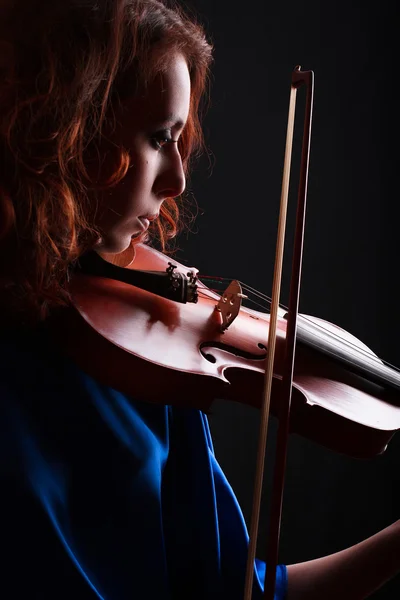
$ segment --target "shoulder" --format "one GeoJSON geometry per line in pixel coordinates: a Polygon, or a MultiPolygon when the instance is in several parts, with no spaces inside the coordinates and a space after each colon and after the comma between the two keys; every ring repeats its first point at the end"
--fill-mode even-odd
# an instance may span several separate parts
{"type": "Polygon", "coordinates": [[[40,456],[51,455],[52,449],[56,447],[65,430],[67,421],[75,418],[75,414],[71,416],[70,399],[75,397],[79,406],[79,390],[82,386],[72,364],[67,363],[62,354],[50,341],[41,328],[30,330],[17,328],[2,329],[0,336],[0,475],[21,478],[26,471],[33,468],[37,470],[40,456]]]}
{"type": "Polygon", "coordinates": [[[12,428],[11,424],[16,421],[17,415],[25,412],[29,405],[29,399],[40,394],[37,383],[41,381],[43,385],[47,377],[51,372],[50,362],[51,352],[45,349],[41,333],[37,330],[30,330],[18,327],[3,327],[0,331],[0,431],[4,440],[9,435],[12,428]]]}
{"type": "Polygon", "coordinates": [[[39,327],[34,329],[10,328],[1,330],[0,335],[0,419],[4,422],[2,427],[0,423],[0,429],[4,429],[6,421],[20,421],[26,417],[30,419],[31,415],[43,412],[45,406],[51,406],[58,398],[62,396],[61,391],[70,392],[76,382],[73,371],[72,366],[67,363],[61,351],[51,342],[43,329],[39,327]]]}
{"type": "Polygon", "coordinates": [[[54,362],[55,354],[54,350],[49,346],[44,333],[41,328],[27,329],[29,328],[12,327],[0,329],[0,385],[22,387],[28,383],[38,370],[42,372],[50,367],[50,363],[54,362]]]}

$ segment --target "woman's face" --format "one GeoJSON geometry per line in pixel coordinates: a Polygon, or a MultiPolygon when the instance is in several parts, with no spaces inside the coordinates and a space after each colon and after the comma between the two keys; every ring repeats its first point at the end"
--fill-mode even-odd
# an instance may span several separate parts
{"type": "Polygon", "coordinates": [[[97,195],[96,199],[98,206],[95,218],[95,224],[101,232],[102,237],[95,249],[105,253],[120,253],[130,246],[132,237],[136,237],[145,231],[149,225],[149,219],[153,220],[159,213],[162,203],[166,198],[179,196],[185,189],[185,177],[177,142],[188,118],[190,101],[190,78],[186,62],[183,56],[179,54],[172,58],[166,71],[151,84],[144,96],[136,97],[125,102],[117,119],[116,129],[111,138],[112,143],[125,148],[130,154],[131,164],[125,177],[118,185],[97,195]]]}

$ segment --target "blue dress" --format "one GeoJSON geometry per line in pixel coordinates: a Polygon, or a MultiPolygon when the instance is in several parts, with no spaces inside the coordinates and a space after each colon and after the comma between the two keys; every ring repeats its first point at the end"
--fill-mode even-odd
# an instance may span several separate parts
{"type": "MultiPolygon", "coordinates": [[[[234,494],[215,457],[206,416],[198,410],[148,404],[132,399],[114,389],[102,385],[56,351],[42,335],[14,333],[0,337],[0,538],[2,546],[0,596],[12,600],[225,600],[242,600],[248,537],[242,513],[234,494]]],[[[256,560],[253,599],[261,599],[266,563],[256,560]]],[[[284,600],[287,588],[287,569],[280,564],[277,569],[276,600],[284,600]]]]}

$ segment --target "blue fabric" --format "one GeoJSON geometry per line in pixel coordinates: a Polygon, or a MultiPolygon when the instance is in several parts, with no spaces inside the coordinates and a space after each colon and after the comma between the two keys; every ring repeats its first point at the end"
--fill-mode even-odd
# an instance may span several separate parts
{"type": "MultiPolygon", "coordinates": [[[[236,600],[242,599],[248,540],[244,519],[234,494],[215,457],[206,416],[201,411],[150,404],[134,400],[113,389],[101,385],[56,352],[41,337],[13,334],[0,340],[0,465],[1,594],[8,599],[63,600],[134,600],[236,600]]],[[[266,564],[256,560],[253,600],[261,599],[266,564]]],[[[285,598],[287,585],[286,566],[280,565],[277,571],[276,600],[285,598]]]]}

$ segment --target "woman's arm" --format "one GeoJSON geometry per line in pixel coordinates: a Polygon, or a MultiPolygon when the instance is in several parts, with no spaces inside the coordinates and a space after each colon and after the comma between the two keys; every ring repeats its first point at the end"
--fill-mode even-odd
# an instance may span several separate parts
{"type": "Polygon", "coordinates": [[[347,549],[328,556],[306,562],[288,566],[288,600],[339,600],[363,600],[400,571],[400,520],[360,543],[347,549]]]}

